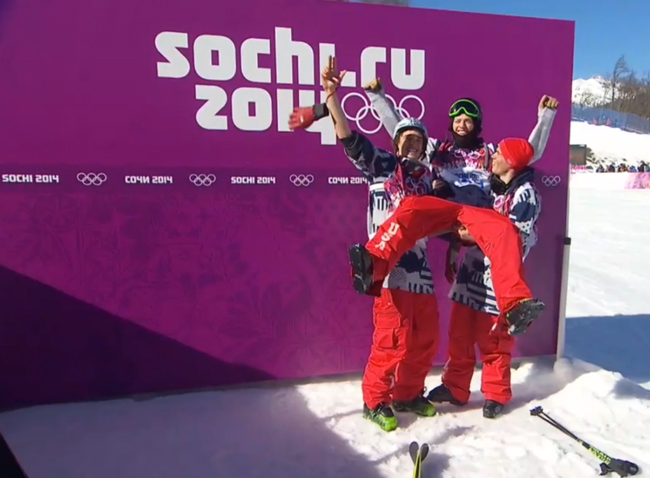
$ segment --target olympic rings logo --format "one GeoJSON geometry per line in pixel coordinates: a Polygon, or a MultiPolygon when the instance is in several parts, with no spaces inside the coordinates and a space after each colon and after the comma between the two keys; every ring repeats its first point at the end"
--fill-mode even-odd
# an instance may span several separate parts
{"type": "Polygon", "coordinates": [[[191,174],[189,177],[189,181],[193,184],[198,187],[206,186],[207,187],[212,185],[216,180],[216,176],[213,174],[191,174]]]}
{"type": "Polygon", "coordinates": [[[552,176],[544,175],[546,176],[542,176],[541,180],[545,187],[554,187],[560,184],[561,180],[560,176],[552,176]]]}
{"type": "MultiPolygon", "coordinates": [[[[341,107],[347,119],[354,122],[358,130],[368,135],[376,134],[382,128],[382,122],[380,117],[376,110],[365,95],[357,92],[350,92],[341,99],[341,107]],[[350,114],[346,108],[347,101],[353,97],[361,99],[362,105],[354,115],[350,114]],[[365,129],[361,123],[369,114],[378,122],[377,126],[372,129],[365,129]]],[[[411,117],[422,120],[425,114],[425,106],[423,101],[418,97],[414,95],[408,95],[403,97],[398,104],[395,99],[389,95],[384,95],[392,104],[394,110],[403,118],[411,117]],[[415,103],[411,105],[411,111],[407,110],[405,105],[409,100],[415,103]],[[412,108],[417,104],[418,115],[412,114],[415,110],[412,108]]]]}
{"type": "Polygon", "coordinates": [[[107,175],[104,173],[99,173],[97,174],[93,173],[89,173],[79,172],[76,177],[78,181],[82,183],[85,186],[99,186],[103,184],[103,183],[107,181],[107,175]]]}
{"type": "Polygon", "coordinates": [[[305,175],[303,174],[293,174],[289,176],[290,183],[297,187],[307,187],[311,185],[314,181],[314,176],[310,174],[305,175]]]}

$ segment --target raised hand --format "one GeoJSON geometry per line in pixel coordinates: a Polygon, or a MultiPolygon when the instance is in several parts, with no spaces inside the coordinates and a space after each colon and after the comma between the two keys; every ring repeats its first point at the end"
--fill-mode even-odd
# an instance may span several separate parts
{"type": "Polygon", "coordinates": [[[541,99],[539,105],[539,109],[547,108],[550,109],[555,110],[558,108],[559,104],[558,100],[555,98],[547,95],[543,95],[541,99]]]}
{"type": "Polygon", "coordinates": [[[364,87],[365,90],[371,92],[376,93],[382,90],[383,86],[380,78],[375,78],[377,79],[374,79],[366,85],[364,87]]]}
{"type": "Polygon", "coordinates": [[[336,57],[330,55],[328,59],[328,64],[323,70],[321,80],[324,90],[328,95],[332,95],[339,88],[344,77],[347,71],[340,72],[338,68],[336,57]]]}

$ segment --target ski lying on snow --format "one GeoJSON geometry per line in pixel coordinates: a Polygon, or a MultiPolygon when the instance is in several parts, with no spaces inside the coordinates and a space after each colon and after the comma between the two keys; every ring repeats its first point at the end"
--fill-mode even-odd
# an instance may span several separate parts
{"type": "Polygon", "coordinates": [[[422,464],[428,454],[429,450],[429,446],[425,443],[421,445],[414,441],[410,443],[409,449],[409,453],[412,460],[414,464],[414,469],[413,478],[421,478],[422,464]]]}

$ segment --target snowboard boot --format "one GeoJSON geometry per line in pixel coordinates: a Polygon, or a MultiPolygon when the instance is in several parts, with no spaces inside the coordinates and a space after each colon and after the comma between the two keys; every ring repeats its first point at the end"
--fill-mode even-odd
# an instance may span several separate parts
{"type": "Polygon", "coordinates": [[[376,282],[373,275],[374,271],[372,257],[363,244],[355,244],[349,248],[348,252],[350,264],[352,269],[353,283],[353,287],[358,293],[366,295],[381,296],[381,287],[376,287],[376,282]]]}
{"type": "Polygon", "coordinates": [[[454,398],[449,389],[443,384],[442,384],[431,390],[427,396],[427,400],[434,403],[449,403],[458,406],[462,406],[466,404],[466,402],[462,402],[454,398]]]}
{"type": "Polygon", "coordinates": [[[486,400],[483,406],[483,417],[489,419],[494,419],[503,411],[504,407],[502,404],[492,400],[486,400]]]}
{"type": "Polygon", "coordinates": [[[523,301],[518,304],[510,311],[506,315],[506,320],[508,324],[508,333],[512,336],[518,336],[526,332],[531,323],[545,310],[545,304],[539,300],[535,299],[529,299],[523,301]]]}
{"type": "Polygon", "coordinates": [[[434,405],[422,394],[409,401],[393,401],[393,409],[397,412],[411,412],[423,417],[432,417],[436,415],[437,411],[434,405]]]}
{"type": "Polygon", "coordinates": [[[387,405],[382,403],[373,409],[370,409],[364,402],[363,413],[363,417],[375,423],[383,430],[389,432],[394,430],[398,427],[397,419],[394,414],[392,409],[387,405]]]}

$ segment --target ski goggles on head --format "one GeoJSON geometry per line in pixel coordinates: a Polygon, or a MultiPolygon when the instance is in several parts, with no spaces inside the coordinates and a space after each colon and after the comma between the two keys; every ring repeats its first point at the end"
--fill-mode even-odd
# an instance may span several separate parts
{"type": "Polygon", "coordinates": [[[480,108],[473,101],[465,99],[461,99],[453,103],[449,111],[449,117],[452,118],[459,116],[461,114],[465,114],[469,117],[473,119],[477,119],[480,115],[480,108]]]}

